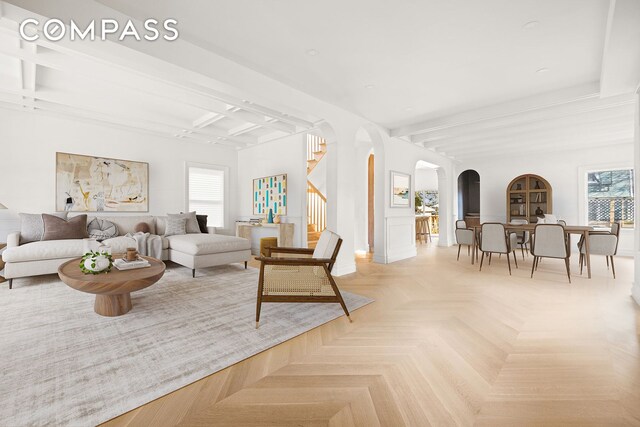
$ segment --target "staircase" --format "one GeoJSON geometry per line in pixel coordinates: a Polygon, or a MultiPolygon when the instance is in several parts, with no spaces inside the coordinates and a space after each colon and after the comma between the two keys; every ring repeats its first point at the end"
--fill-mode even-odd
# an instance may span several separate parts
{"type": "MultiPolygon", "coordinates": [[[[326,196],[312,182],[310,176],[316,167],[320,162],[326,153],[326,142],[323,138],[313,135],[307,135],[307,234],[308,248],[315,248],[321,232],[326,228],[326,196]]],[[[316,173],[314,179],[320,179],[326,182],[326,176],[318,178],[316,173]]]]}

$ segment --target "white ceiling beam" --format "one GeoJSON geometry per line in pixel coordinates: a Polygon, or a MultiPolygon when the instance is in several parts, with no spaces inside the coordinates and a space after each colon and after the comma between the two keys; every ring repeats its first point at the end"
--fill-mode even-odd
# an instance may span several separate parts
{"type": "Polygon", "coordinates": [[[592,113],[582,116],[573,116],[531,124],[494,129],[481,132],[464,134],[456,137],[436,140],[429,140],[424,143],[426,148],[431,147],[435,148],[453,146],[480,144],[494,144],[498,149],[500,141],[511,141],[518,140],[524,137],[542,139],[547,135],[568,130],[592,129],[598,127],[609,126],[631,126],[633,122],[634,105],[627,105],[599,113],[592,113]]]}
{"type": "Polygon", "coordinates": [[[600,90],[601,96],[610,96],[625,93],[633,93],[640,83],[640,0],[610,0],[609,11],[606,30],[600,81],[600,90]]]}
{"type": "Polygon", "coordinates": [[[427,120],[417,123],[389,130],[392,137],[398,137],[446,129],[501,118],[505,118],[533,111],[546,109],[550,107],[566,104],[590,98],[597,98],[599,89],[597,82],[585,84],[517,100],[446,116],[427,120]]]}
{"type": "MultiPolygon", "coordinates": [[[[227,104],[222,104],[199,94],[186,92],[178,87],[162,85],[160,90],[152,85],[158,85],[140,76],[128,76],[127,80],[119,77],[121,71],[115,70],[110,70],[108,65],[99,67],[85,60],[66,57],[60,53],[48,53],[45,57],[16,49],[0,47],[0,53],[10,56],[16,57],[22,61],[40,65],[44,67],[92,79],[105,81],[131,91],[135,91],[149,97],[159,97],[166,100],[181,103],[240,121],[253,123],[262,126],[289,133],[297,132],[296,126],[271,117],[267,118],[263,115],[238,107],[229,108],[227,104]]],[[[199,123],[199,127],[206,126],[199,123]]],[[[214,123],[218,118],[207,125],[214,123]]]]}
{"type": "Polygon", "coordinates": [[[630,95],[622,95],[603,99],[597,97],[576,101],[558,104],[549,107],[514,113],[508,116],[496,117],[490,117],[454,127],[426,130],[411,136],[411,142],[417,142],[454,137],[460,134],[475,133],[487,130],[509,127],[530,123],[539,123],[560,118],[589,113],[624,106],[633,105],[635,99],[630,95]]]}
{"type": "Polygon", "coordinates": [[[633,138],[633,126],[631,129],[627,128],[596,130],[591,130],[578,133],[573,133],[561,134],[541,140],[531,139],[522,139],[511,144],[498,147],[491,145],[474,145],[466,147],[457,147],[453,146],[447,147],[445,151],[459,157],[481,153],[491,153],[498,154],[508,152],[530,151],[543,152],[550,150],[558,150],[577,147],[582,150],[590,148],[592,146],[607,145],[609,140],[618,140],[625,139],[630,143],[633,138]]]}
{"type": "MultiPolygon", "coordinates": [[[[29,103],[30,99],[25,99],[23,105],[30,107],[55,109],[51,105],[57,105],[61,107],[55,111],[71,114],[74,110],[78,115],[84,115],[106,121],[110,119],[117,123],[133,127],[139,126],[145,129],[153,128],[162,129],[166,135],[183,135],[187,132],[191,132],[195,136],[199,136],[203,139],[215,142],[229,142],[241,147],[245,147],[258,142],[258,138],[247,136],[229,136],[226,131],[210,127],[206,129],[191,130],[183,123],[175,123],[167,124],[166,119],[163,123],[155,121],[151,118],[132,113],[124,114],[115,114],[110,111],[100,111],[90,107],[68,94],[60,94],[41,90],[34,94],[35,101],[29,103]]],[[[5,89],[0,89],[0,96],[4,95],[3,100],[17,102],[16,100],[25,96],[26,92],[22,91],[13,91],[5,89]]]]}
{"type": "MultiPolygon", "coordinates": [[[[276,125],[287,124],[308,129],[313,128],[314,123],[246,100],[240,99],[201,84],[194,83],[195,79],[187,78],[192,72],[181,69],[181,81],[176,81],[175,74],[169,74],[171,70],[179,67],[131,50],[123,51],[121,46],[115,43],[107,42],[96,44],[90,44],[74,43],[65,39],[55,42],[51,42],[42,37],[34,43],[73,58],[79,61],[90,62],[97,66],[92,68],[105,68],[112,67],[120,71],[126,70],[147,82],[160,83],[178,90],[184,94],[203,97],[209,100],[229,104],[253,114],[261,120],[256,124],[263,124],[265,115],[277,119],[276,125]],[[133,61],[128,60],[128,56],[142,57],[146,60],[133,61]],[[152,64],[162,62],[163,67],[159,67],[152,64]]],[[[19,37],[12,25],[16,23],[6,19],[0,19],[0,28],[14,37],[19,37]]],[[[22,11],[9,4],[11,18],[21,22],[22,11]]],[[[210,80],[198,73],[198,81],[210,80]]],[[[199,106],[207,111],[216,111],[204,106],[199,106]]],[[[132,89],[136,89],[136,85],[126,85],[132,89]]]]}
{"type": "Polygon", "coordinates": [[[538,146],[533,145],[526,147],[516,147],[509,149],[494,151],[496,150],[471,151],[455,154],[455,159],[463,161],[471,161],[481,158],[499,158],[534,155],[544,152],[546,156],[560,156],[560,154],[554,154],[568,151],[583,150],[595,148],[599,148],[632,143],[634,139],[629,137],[626,133],[622,133],[619,137],[616,135],[611,135],[607,138],[581,141],[580,143],[566,144],[551,143],[538,146]]]}
{"type": "Polygon", "coordinates": [[[236,136],[251,132],[253,131],[262,128],[260,127],[262,126],[251,123],[245,123],[245,124],[238,126],[228,130],[228,134],[232,136],[236,136]]]}
{"type": "Polygon", "coordinates": [[[219,113],[209,112],[198,118],[193,121],[192,126],[193,129],[197,129],[205,127],[217,122],[225,118],[225,115],[219,113]]]}
{"type": "Polygon", "coordinates": [[[594,138],[600,141],[609,138],[614,138],[614,135],[633,135],[633,126],[623,126],[622,125],[605,127],[586,129],[587,130],[573,129],[562,132],[550,133],[543,136],[523,136],[517,139],[503,139],[494,143],[490,141],[478,142],[469,144],[451,145],[438,148],[456,155],[463,152],[486,151],[500,152],[506,150],[516,147],[541,147],[550,144],[562,147],[577,141],[582,142],[594,138]]]}

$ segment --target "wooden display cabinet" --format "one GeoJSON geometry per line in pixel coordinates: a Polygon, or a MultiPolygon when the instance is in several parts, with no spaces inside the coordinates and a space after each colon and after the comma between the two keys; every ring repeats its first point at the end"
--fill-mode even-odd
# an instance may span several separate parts
{"type": "Polygon", "coordinates": [[[507,222],[511,222],[514,219],[525,219],[530,223],[536,223],[539,216],[552,213],[552,189],[548,181],[538,175],[526,174],[517,177],[510,182],[507,188],[506,194],[507,214],[507,222]]]}

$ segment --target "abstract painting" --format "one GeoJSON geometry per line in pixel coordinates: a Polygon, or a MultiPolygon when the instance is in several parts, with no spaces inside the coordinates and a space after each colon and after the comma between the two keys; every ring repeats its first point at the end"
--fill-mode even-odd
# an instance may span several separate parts
{"type": "Polygon", "coordinates": [[[410,207],[410,186],[411,176],[407,174],[391,171],[391,190],[392,195],[391,200],[391,207],[410,207]]]}
{"type": "Polygon", "coordinates": [[[273,214],[286,215],[287,211],[287,174],[281,174],[268,177],[253,179],[253,215],[263,215],[268,214],[271,208],[273,214]]]}
{"type": "Polygon", "coordinates": [[[86,212],[145,212],[149,211],[148,194],[148,163],[57,152],[56,157],[56,211],[86,212]]]}

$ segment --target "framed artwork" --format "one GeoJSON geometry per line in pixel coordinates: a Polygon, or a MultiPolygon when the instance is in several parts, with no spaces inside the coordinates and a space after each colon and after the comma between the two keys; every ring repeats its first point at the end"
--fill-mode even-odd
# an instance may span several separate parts
{"type": "Polygon", "coordinates": [[[272,176],[254,179],[253,182],[253,215],[263,215],[268,214],[270,208],[275,216],[277,214],[282,215],[287,215],[287,174],[281,174],[272,176]]]}
{"type": "Polygon", "coordinates": [[[148,212],[149,208],[148,198],[149,168],[148,163],[57,152],[56,157],[56,211],[85,212],[148,212]]]}
{"type": "Polygon", "coordinates": [[[410,193],[411,183],[411,175],[393,171],[391,171],[391,207],[411,207],[410,193]]]}

